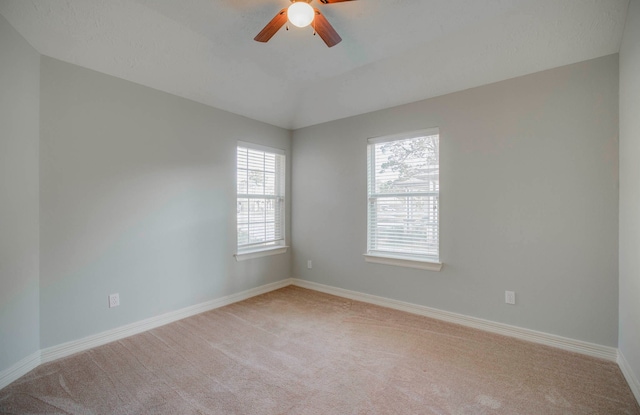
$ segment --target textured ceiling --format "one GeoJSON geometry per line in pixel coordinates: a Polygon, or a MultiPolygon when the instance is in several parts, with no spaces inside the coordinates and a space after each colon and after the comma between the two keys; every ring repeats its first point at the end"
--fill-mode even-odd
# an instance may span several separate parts
{"type": "Polygon", "coordinates": [[[310,28],[281,30],[265,45],[252,39],[278,11],[289,4],[287,0],[0,0],[0,13],[42,54],[282,127],[293,129],[419,100],[618,52],[629,0],[362,0],[326,5],[313,1],[344,39],[338,46],[329,49],[310,28]]]}

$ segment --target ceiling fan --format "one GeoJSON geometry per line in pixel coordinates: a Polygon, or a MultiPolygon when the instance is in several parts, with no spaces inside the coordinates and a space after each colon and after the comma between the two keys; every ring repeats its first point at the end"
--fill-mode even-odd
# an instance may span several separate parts
{"type": "MultiPolygon", "coordinates": [[[[329,48],[339,43],[342,39],[320,11],[310,5],[312,0],[291,0],[292,4],[288,7],[281,10],[276,15],[262,30],[253,40],[261,42],[266,42],[288,21],[296,27],[305,27],[311,24],[314,29],[314,34],[317,33],[327,45],[329,48]]],[[[318,0],[324,4],[330,4],[355,0],[318,0]]]]}

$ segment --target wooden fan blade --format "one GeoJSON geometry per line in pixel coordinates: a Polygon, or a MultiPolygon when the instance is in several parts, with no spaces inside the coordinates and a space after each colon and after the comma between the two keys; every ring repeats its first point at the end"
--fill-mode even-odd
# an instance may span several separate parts
{"type": "Polygon", "coordinates": [[[321,37],[328,47],[332,47],[341,42],[341,38],[335,30],[317,8],[315,9],[316,15],[313,22],[315,31],[321,37]]]}
{"type": "Polygon", "coordinates": [[[329,4],[342,2],[351,1],[356,1],[354,0],[320,0],[321,3],[325,4],[329,4]]]}
{"type": "Polygon", "coordinates": [[[284,25],[287,20],[287,10],[288,9],[284,8],[270,21],[254,39],[255,41],[262,42],[266,42],[270,40],[280,28],[284,25]]]}

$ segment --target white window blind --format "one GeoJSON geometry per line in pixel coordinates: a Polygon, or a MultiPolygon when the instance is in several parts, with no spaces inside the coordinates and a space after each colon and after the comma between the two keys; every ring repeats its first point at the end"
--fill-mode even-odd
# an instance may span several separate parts
{"type": "Polygon", "coordinates": [[[376,255],[410,259],[410,260],[439,262],[439,129],[430,129],[416,132],[368,139],[368,255],[376,255]]]}
{"type": "Polygon", "coordinates": [[[237,244],[238,252],[252,251],[274,247],[284,246],[285,182],[285,156],[283,151],[247,143],[239,143],[237,149],[237,244]]]}

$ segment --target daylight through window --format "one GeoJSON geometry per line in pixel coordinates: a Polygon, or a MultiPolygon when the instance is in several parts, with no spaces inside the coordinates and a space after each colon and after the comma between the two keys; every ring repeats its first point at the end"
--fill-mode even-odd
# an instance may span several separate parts
{"type": "Polygon", "coordinates": [[[367,255],[389,257],[439,263],[439,132],[436,128],[422,131],[392,136],[369,139],[368,143],[368,250],[367,255]]]}
{"type": "Polygon", "coordinates": [[[238,253],[263,250],[275,247],[284,246],[285,180],[285,156],[283,151],[246,143],[239,143],[237,149],[237,243],[238,253]]]}

